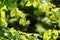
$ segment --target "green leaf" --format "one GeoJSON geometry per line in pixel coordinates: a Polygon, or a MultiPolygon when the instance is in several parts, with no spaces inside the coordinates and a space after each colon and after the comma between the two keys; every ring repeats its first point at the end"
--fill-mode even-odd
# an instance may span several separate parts
{"type": "Polygon", "coordinates": [[[31,36],[27,39],[30,40],[35,40],[37,39],[33,36],[31,36]]]}
{"type": "Polygon", "coordinates": [[[30,7],[28,6],[32,6],[32,4],[29,0],[26,5],[26,6],[30,7]]]}

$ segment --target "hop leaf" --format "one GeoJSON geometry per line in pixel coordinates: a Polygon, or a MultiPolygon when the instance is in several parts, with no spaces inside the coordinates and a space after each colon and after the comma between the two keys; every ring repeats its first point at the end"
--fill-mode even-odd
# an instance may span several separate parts
{"type": "Polygon", "coordinates": [[[26,24],[26,19],[20,19],[19,24],[25,26],[26,24]]]}
{"type": "Polygon", "coordinates": [[[32,5],[32,4],[29,0],[26,5],[27,7],[28,5],[28,7],[32,5]]]}

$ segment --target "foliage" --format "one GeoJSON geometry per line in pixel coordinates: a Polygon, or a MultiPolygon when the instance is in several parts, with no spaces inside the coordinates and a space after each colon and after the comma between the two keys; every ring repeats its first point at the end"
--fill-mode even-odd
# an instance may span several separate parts
{"type": "Polygon", "coordinates": [[[59,31],[60,27],[60,7],[56,7],[56,5],[52,4],[51,0],[0,0],[0,40],[39,40],[37,39],[44,40],[57,40],[57,38],[60,38],[59,33],[60,35],[60,29],[59,31]],[[30,30],[32,31],[30,32],[35,31],[34,33],[30,33],[29,29],[30,30]],[[34,29],[35,26],[36,29],[34,29]],[[38,38],[39,37],[41,38],[38,38]]]}

